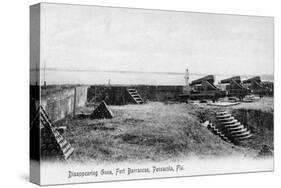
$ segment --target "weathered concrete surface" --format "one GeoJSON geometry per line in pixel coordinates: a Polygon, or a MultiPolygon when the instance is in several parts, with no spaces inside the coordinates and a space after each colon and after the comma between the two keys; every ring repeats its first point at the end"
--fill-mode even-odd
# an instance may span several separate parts
{"type": "Polygon", "coordinates": [[[74,102],[75,101],[75,107],[77,108],[85,106],[85,104],[87,101],[87,93],[88,87],[86,86],[77,86],[79,87],[65,88],[61,89],[54,92],[51,92],[43,96],[41,96],[41,104],[46,111],[51,121],[56,121],[61,119],[67,116],[72,114],[74,110],[74,102]],[[75,93],[75,88],[76,90],[76,100],[74,99],[75,93]]]}
{"type": "Polygon", "coordinates": [[[177,100],[179,94],[183,92],[183,86],[145,86],[141,85],[135,86],[103,86],[99,85],[97,86],[93,86],[89,87],[88,92],[87,99],[88,97],[88,102],[93,102],[98,103],[104,100],[107,104],[112,105],[122,105],[127,104],[133,102],[127,91],[128,88],[135,88],[143,100],[145,102],[149,100],[150,101],[158,101],[165,102],[171,100],[177,100]]]}

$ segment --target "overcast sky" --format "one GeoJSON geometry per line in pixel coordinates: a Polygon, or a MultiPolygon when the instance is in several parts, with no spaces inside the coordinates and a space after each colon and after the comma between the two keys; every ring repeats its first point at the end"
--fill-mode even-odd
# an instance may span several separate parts
{"type": "Polygon", "coordinates": [[[47,68],[78,69],[105,70],[132,71],[157,72],[184,72],[186,67],[189,67],[191,73],[216,74],[236,74],[240,75],[273,74],[273,18],[267,17],[240,16],[167,11],[100,7],[47,4],[42,4],[41,15],[41,67],[45,63],[47,68]]]}

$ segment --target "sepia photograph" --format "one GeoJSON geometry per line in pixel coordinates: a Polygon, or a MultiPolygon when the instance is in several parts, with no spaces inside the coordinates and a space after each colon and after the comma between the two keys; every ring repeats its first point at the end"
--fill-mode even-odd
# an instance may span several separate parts
{"type": "Polygon", "coordinates": [[[30,165],[31,181],[42,185],[140,179],[269,171],[274,170],[274,18],[270,17],[144,9],[47,3],[41,3],[30,6],[30,165]]]}

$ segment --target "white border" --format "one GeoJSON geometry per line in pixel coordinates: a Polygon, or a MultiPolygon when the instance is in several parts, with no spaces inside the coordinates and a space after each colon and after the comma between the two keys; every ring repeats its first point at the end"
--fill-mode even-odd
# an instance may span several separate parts
{"type": "MultiPolygon", "coordinates": [[[[29,164],[28,157],[28,109],[29,103],[28,99],[29,71],[29,5],[40,2],[33,0],[26,1],[18,0],[1,1],[0,15],[1,31],[0,37],[1,55],[1,67],[0,71],[1,81],[1,134],[0,138],[1,150],[0,160],[1,166],[0,175],[1,179],[0,183],[1,187],[14,186],[28,187],[32,185],[28,181],[28,174],[29,164]]],[[[278,183],[281,175],[280,166],[280,139],[281,139],[279,122],[281,122],[280,109],[280,75],[281,66],[279,53],[275,53],[275,172],[231,175],[227,175],[180,178],[122,182],[91,184],[79,185],[82,187],[90,187],[95,186],[105,188],[115,186],[127,188],[153,187],[226,187],[230,188],[235,187],[272,187],[278,183]]],[[[281,15],[280,6],[277,0],[258,0],[254,1],[246,0],[195,0],[193,1],[185,0],[96,0],[53,0],[49,2],[94,5],[156,9],[176,10],[200,12],[220,13],[250,15],[269,16],[275,16],[275,52],[281,52],[280,44],[281,22],[280,24],[281,15]]],[[[77,187],[77,185],[69,185],[66,187],[77,187]]]]}

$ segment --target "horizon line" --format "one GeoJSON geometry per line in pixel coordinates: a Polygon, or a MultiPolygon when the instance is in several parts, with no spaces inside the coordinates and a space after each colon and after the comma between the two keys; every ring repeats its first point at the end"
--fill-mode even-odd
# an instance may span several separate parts
{"type": "MultiPolygon", "coordinates": [[[[104,70],[86,69],[72,69],[54,68],[37,69],[35,68],[36,69],[31,69],[29,70],[33,72],[36,71],[55,71],[60,72],[58,71],[65,72],[98,72],[117,73],[128,73],[147,74],[162,74],[179,75],[183,75],[186,73],[184,72],[166,72],[148,71],[134,71],[116,70],[104,70]]],[[[190,72],[191,75],[209,75],[228,76],[238,75],[243,76],[253,76],[257,75],[266,76],[274,76],[274,74],[270,74],[266,73],[262,74],[254,73],[256,74],[229,74],[213,73],[215,74],[207,73],[192,73],[190,72]]]]}

